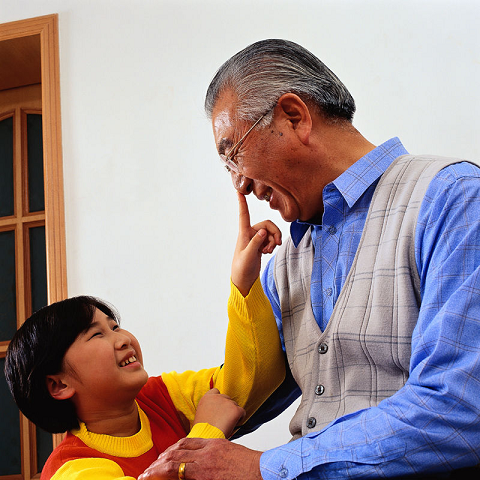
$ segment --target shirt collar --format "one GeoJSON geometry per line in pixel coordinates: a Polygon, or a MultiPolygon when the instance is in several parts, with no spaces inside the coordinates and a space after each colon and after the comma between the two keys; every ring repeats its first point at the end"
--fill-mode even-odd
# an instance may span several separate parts
{"type": "MultiPolygon", "coordinates": [[[[357,161],[330,184],[326,186],[324,190],[333,184],[350,208],[351,208],[372,184],[381,176],[394,160],[400,156],[408,153],[398,138],[394,137],[375,148],[357,161]]],[[[307,231],[313,224],[297,220],[291,223],[290,233],[296,248],[307,231]]]]}

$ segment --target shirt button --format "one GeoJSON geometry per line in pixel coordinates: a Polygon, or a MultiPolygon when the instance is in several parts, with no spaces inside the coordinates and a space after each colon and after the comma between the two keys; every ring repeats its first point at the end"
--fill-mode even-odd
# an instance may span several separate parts
{"type": "Polygon", "coordinates": [[[333,292],[333,289],[331,288],[327,288],[326,290],[326,294],[327,296],[331,296],[333,292]]]}
{"type": "Polygon", "coordinates": [[[331,233],[329,234],[334,235],[337,231],[337,230],[334,226],[330,226],[328,229],[328,233],[331,233]]]}
{"type": "Polygon", "coordinates": [[[314,428],[316,424],[316,419],[313,417],[309,417],[307,421],[307,427],[310,428],[314,428]]]}
{"type": "Polygon", "coordinates": [[[288,469],[284,468],[282,468],[279,473],[279,476],[283,478],[287,477],[288,473],[288,469]]]}
{"type": "Polygon", "coordinates": [[[328,350],[328,345],[325,343],[321,343],[318,348],[318,352],[321,354],[325,354],[328,350]]]}
{"type": "Polygon", "coordinates": [[[315,387],[315,394],[319,396],[323,394],[325,389],[323,385],[320,384],[315,387]]]}

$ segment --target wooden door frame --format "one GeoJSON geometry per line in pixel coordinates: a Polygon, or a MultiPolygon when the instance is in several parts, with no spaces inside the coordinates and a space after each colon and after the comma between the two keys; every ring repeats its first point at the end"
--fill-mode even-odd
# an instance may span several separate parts
{"type": "MultiPolygon", "coordinates": [[[[45,197],[45,223],[47,274],[47,299],[49,304],[67,298],[66,250],[63,175],[60,98],[59,57],[58,26],[58,14],[44,16],[0,24],[0,41],[8,40],[35,35],[40,35],[42,110],[43,146],[45,197]]],[[[53,443],[54,449],[62,439],[62,435],[53,435],[53,443]]],[[[28,429],[28,425],[23,421],[23,430],[28,429]]]]}
{"type": "Polygon", "coordinates": [[[64,206],[63,172],[61,130],[60,93],[59,66],[58,23],[58,14],[54,14],[7,23],[0,25],[0,41],[40,34],[41,55],[42,114],[45,191],[46,238],[48,304],[67,298],[65,223],[64,206]]]}

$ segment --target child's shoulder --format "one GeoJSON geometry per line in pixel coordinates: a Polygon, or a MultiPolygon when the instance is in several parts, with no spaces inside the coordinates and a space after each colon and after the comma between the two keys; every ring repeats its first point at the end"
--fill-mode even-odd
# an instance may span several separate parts
{"type": "Polygon", "coordinates": [[[161,412],[164,414],[167,412],[176,416],[176,410],[173,403],[167,388],[161,376],[150,377],[139,393],[136,398],[137,402],[142,410],[144,410],[149,419],[153,412],[157,413],[161,412]]]}
{"type": "Polygon", "coordinates": [[[149,399],[153,399],[158,400],[162,398],[166,400],[170,399],[169,393],[161,376],[153,376],[149,377],[146,383],[141,390],[137,396],[137,400],[144,401],[149,399]]]}
{"type": "Polygon", "coordinates": [[[63,440],[53,451],[47,460],[42,470],[41,480],[45,480],[50,478],[67,462],[75,459],[92,457],[92,449],[70,432],[68,432],[63,440]]]}

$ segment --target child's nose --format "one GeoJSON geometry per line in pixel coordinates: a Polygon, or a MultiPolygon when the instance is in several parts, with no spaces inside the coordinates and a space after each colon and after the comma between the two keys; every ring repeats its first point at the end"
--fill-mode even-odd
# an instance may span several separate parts
{"type": "Polygon", "coordinates": [[[120,333],[116,339],[115,344],[116,344],[116,348],[120,349],[123,348],[130,346],[131,342],[131,340],[129,336],[120,333]]]}

